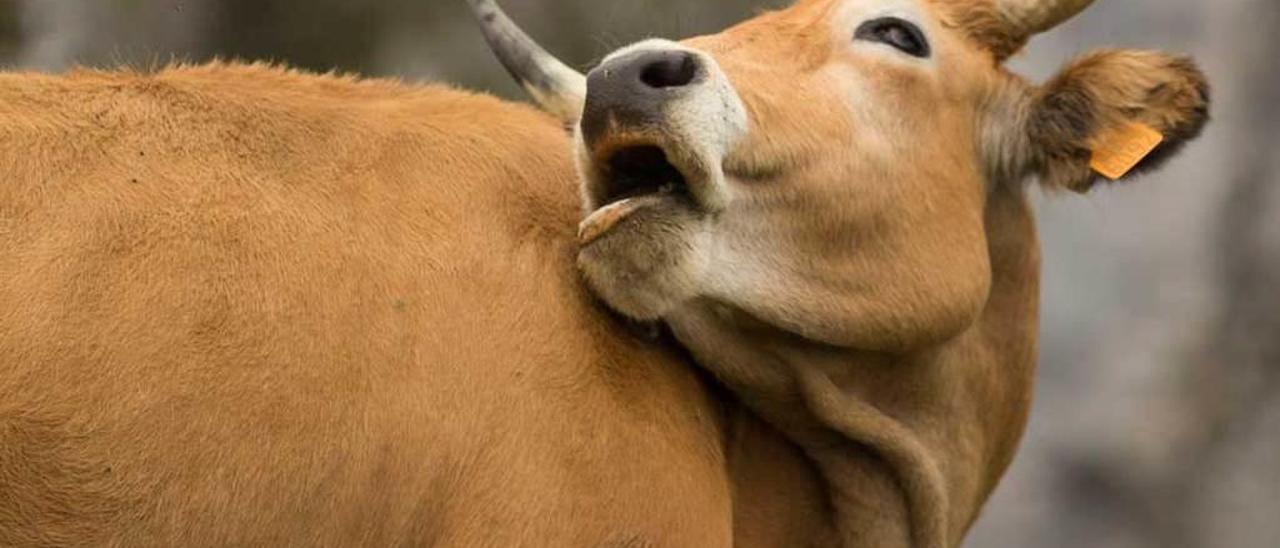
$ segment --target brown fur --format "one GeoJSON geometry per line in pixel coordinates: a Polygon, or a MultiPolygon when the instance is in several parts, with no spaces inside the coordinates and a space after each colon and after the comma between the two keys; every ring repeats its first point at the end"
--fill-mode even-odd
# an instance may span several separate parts
{"type": "Polygon", "coordinates": [[[1189,59],[1150,52],[1106,50],[1089,54],[1073,62],[1042,89],[1031,104],[1027,131],[1033,148],[1040,150],[1040,166],[1045,184],[1083,192],[1092,189],[1098,178],[1087,165],[1093,150],[1106,145],[1098,140],[1106,132],[1130,122],[1144,123],[1162,133],[1166,139],[1159,149],[1145,159],[1133,173],[1139,174],[1156,168],[1178,151],[1184,143],[1198,135],[1208,120],[1209,91],[1206,77],[1189,59]]]}
{"type": "MultiPolygon", "coordinates": [[[[777,539],[787,527],[786,507],[826,508],[822,516],[803,519],[813,536],[787,542],[760,541],[760,546],[811,543],[873,548],[958,546],[1014,455],[1030,404],[1037,341],[1039,246],[1024,182],[1038,176],[1046,186],[1087,190],[1094,180],[1087,163],[1102,131],[1130,121],[1141,121],[1164,133],[1166,146],[1141,167],[1152,168],[1202,128],[1207,116],[1207,85],[1193,63],[1161,54],[1115,51],[1086,56],[1041,89],[1007,72],[999,65],[1026,37],[999,27],[999,16],[987,2],[944,0],[922,3],[924,28],[935,53],[927,62],[851,38],[861,18],[878,16],[876,0],[802,0],[786,10],[765,14],[721,33],[687,40],[685,46],[714,60],[749,113],[750,131],[726,156],[700,159],[702,165],[725,165],[727,203],[704,217],[651,208],[588,245],[578,258],[589,281],[604,299],[625,314],[637,309],[663,318],[697,361],[803,454],[775,452],[779,466],[808,461],[811,473],[786,472],[795,483],[787,497],[741,496],[735,501],[741,513],[780,517],[738,522],[739,539],[777,539]],[[681,279],[680,294],[652,295],[663,290],[645,279],[681,279]],[[646,262],[641,255],[666,257],[661,263],[646,262]],[[645,278],[630,275],[641,264],[645,278]]],[[[586,194],[592,195],[601,171],[585,153],[586,194]]],[[[670,130],[666,151],[688,151],[684,129],[670,130]]],[[[691,123],[673,119],[672,129],[691,123]]]]}
{"type": "Polygon", "coordinates": [[[215,65],[164,70],[153,75],[80,71],[61,78],[21,73],[0,76],[0,416],[0,546],[400,545],[485,546],[728,546],[731,538],[730,494],[715,407],[678,354],[632,336],[598,309],[580,288],[571,264],[577,204],[568,142],[556,122],[529,109],[450,89],[299,74],[262,66],[215,65]]]}
{"type": "Polygon", "coordinates": [[[1026,34],[1010,28],[997,7],[989,0],[933,0],[939,9],[940,20],[950,28],[957,29],[977,44],[991,51],[995,61],[1003,61],[1014,55],[1025,46],[1029,38],[1026,34]]]}

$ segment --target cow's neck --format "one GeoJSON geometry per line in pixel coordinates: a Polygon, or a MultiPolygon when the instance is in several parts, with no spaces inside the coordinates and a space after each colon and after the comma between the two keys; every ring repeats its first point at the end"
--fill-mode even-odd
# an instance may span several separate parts
{"type": "Polygon", "coordinates": [[[824,482],[833,526],[847,546],[955,546],[1008,464],[1025,425],[1034,366],[1039,257],[1030,206],[1017,191],[993,193],[987,218],[993,274],[992,292],[985,311],[970,329],[956,338],[936,346],[893,355],[829,347],[808,341],[752,320],[739,311],[708,302],[684,310],[668,319],[673,331],[701,365],[709,369],[752,410],[801,449],[824,482]]]}

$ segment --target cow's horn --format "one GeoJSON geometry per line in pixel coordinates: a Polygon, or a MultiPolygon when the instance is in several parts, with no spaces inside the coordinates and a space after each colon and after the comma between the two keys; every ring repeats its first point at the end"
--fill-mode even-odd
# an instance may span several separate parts
{"type": "Polygon", "coordinates": [[[1016,35],[1027,37],[1047,31],[1073,17],[1091,5],[1095,0],[995,0],[1004,19],[1014,28],[1016,35]]]}
{"type": "Polygon", "coordinates": [[[557,59],[536,43],[511,20],[493,0],[466,0],[480,24],[487,42],[508,71],[544,109],[559,117],[567,123],[576,123],[580,118],[586,95],[586,80],[584,76],[557,59]]]}

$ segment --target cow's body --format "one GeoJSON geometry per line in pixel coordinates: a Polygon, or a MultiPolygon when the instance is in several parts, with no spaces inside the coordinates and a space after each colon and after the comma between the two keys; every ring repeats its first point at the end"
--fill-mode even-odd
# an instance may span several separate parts
{"type": "Polygon", "coordinates": [[[573,228],[580,211],[567,137],[551,118],[526,108],[446,89],[299,75],[264,67],[213,66],[167,70],[154,75],[82,72],[65,77],[10,75],[0,78],[0,459],[0,545],[172,545],[391,544],[596,546],[725,545],[730,537],[730,495],[717,408],[681,357],[634,337],[590,302],[573,269],[573,228]]]}

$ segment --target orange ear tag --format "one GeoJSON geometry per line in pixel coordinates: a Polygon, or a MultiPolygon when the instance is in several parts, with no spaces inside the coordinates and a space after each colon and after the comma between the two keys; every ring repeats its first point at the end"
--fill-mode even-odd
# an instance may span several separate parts
{"type": "Polygon", "coordinates": [[[1137,122],[1130,122],[1106,133],[1097,140],[1098,145],[1093,152],[1091,163],[1092,169],[1113,181],[1118,180],[1126,175],[1163,142],[1164,138],[1160,132],[1148,125],[1137,122]]]}

